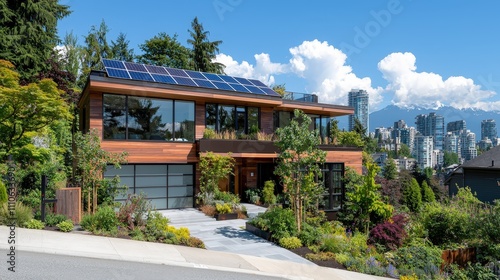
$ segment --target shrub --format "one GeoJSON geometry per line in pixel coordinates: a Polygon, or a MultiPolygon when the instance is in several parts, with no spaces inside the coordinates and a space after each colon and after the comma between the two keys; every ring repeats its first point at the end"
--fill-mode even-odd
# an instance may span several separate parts
{"type": "Polygon", "coordinates": [[[50,213],[46,215],[45,220],[45,224],[48,226],[54,226],[58,224],[63,221],[67,220],[67,218],[66,216],[61,214],[56,214],[50,213]]]}
{"type": "Polygon", "coordinates": [[[202,240],[198,239],[200,238],[192,237],[193,236],[189,237],[187,241],[186,240],[186,245],[190,247],[205,249],[205,245],[202,240]]]}
{"type": "Polygon", "coordinates": [[[255,204],[259,204],[261,203],[260,198],[260,191],[257,189],[253,189],[247,189],[245,192],[247,199],[250,203],[255,204]]]}
{"type": "Polygon", "coordinates": [[[166,229],[169,222],[168,218],[164,217],[161,213],[155,211],[149,213],[147,218],[145,227],[143,232],[144,236],[147,240],[156,241],[163,241],[165,238],[166,229]]]}
{"type": "Polygon", "coordinates": [[[180,243],[185,244],[186,244],[188,239],[189,239],[190,235],[189,229],[188,229],[185,227],[176,228],[173,226],[168,225],[166,228],[166,232],[174,234],[175,237],[180,243]]]}
{"type": "Polygon", "coordinates": [[[481,235],[486,238],[492,243],[496,244],[500,244],[500,200],[495,200],[495,206],[493,207],[490,206],[481,213],[480,217],[480,221],[481,225],[479,228],[482,234],[481,235]]]}
{"type": "Polygon", "coordinates": [[[450,274],[449,279],[452,280],[466,280],[470,279],[491,280],[497,280],[498,278],[491,269],[478,263],[473,264],[469,263],[463,270],[456,265],[452,265],[447,268],[448,273],[450,274]]]}
{"type": "Polygon", "coordinates": [[[435,195],[433,191],[424,179],[421,186],[422,196],[422,201],[425,202],[434,202],[435,200],[435,195]]]}
{"type": "Polygon", "coordinates": [[[146,223],[145,219],[148,212],[152,210],[152,206],[143,193],[139,194],[129,195],[127,199],[123,205],[121,205],[117,215],[119,221],[127,226],[131,231],[136,227],[143,227],[146,223]]]}
{"type": "Polygon", "coordinates": [[[92,232],[95,232],[97,229],[97,221],[95,217],[95,215],[89,214],[85,214],[82,218],[80,222],[80,226],[85,230],[92,232]]]}
{"type": "Polygon", "coordinates": [[[0,224],[9,225],[14,224],[18,226],[22,226],[33,218],[32,209],[26,206],[21,202],[17,201],[14,205],[14,215],[12,218],[9,207],[7,203],[3,203],[0,207],[0,224]]]}
{"type": "Polygon", "coordinates": [[[145,241],[146,239],[143,232],[138,228],[134,228],[136,229],[131,230],[129,234],[132,239],[134,240],[141,241],[145,241]]]}
{"type": "Polygon", "coordinates": [[[335,253],[339,253],[347,251],[348,245],[348,241],[346,237],[341,235],[333,235],[326,237],[321,241],[320,250],[323,251],[335,253]]]}
{"type": "Polygon", "coordinates": [[[279,240],[279,245],[284,248],[287,249],[294,249],[302,247],[302,243],[301,243],[300,239],[294,236],[295,237],[284,237],[280,239],[279,240]]]}
{"type": "Polygon", "coordinates": [[[294,214],[291,209],[284,209],[281,207],[274,207],[269,209],[265,212],[260,214],[256,217],[250,221],[251,224],[265,231],[269,231],[271,233],[274,240],[279,240],[284,237],[296,236],[297,231],[297,227],[294,214]]]}
{"type": "Polygon", "coordinates": [[[415,274],[419,279],[423,278],[428,279],[433,276],[438,275],[442,260],[441,256],[442,254],[442,250],[434,246],[414,245],[413,246],[401,247],[394,252],[394,261],[401,275],[410,275],[415,274]]]}
{"type": "Polygon", "coordinates": [[[72,221],[71,220],[67,220],[62,222],[61,222],[56,225],[56,226],[60,231],[65,232],[69,232],[73,230],[74,226],[72,221]]]}
{"type": "Polygon", "coordinates": [[[22,202],[24,205],[29,207],[33,209],[40,209],[41,203],[41,190],[39,189],[32,189],[25,195],[23,195],[19,196],[18,201],[22,202]]]}
{"type": "Polygon", "coordinates": [[[422,198],[421,189],[416,179],[412,177],[410,184],[404,187],[404,198],[405,204],[411,211],[415,212],[419,210],[421,206],[422,202],[422,198]]]}
{"type": "Polygon", "coordinates": [[[200,211],[204,213],[207,216],[213,217],[216,213],[216,209],[213,205],[209,205],[205,204],[205,205],[200,206],[200,211]]]}
{"type": "Polygon", "coordinates": [[[227,204],[234,206],[240,203],[240,199],[238,195],[231,193],[227,192],[223,192],[217,191],[219,192],[215,192],[214,197],[215,200],[220,200],[227,204]]]}
{"type": "MultiPolygon", "coordinates": [[[[84,219],[89,219],[89,226],[88,230],[95,232],[101,231],[108,232],[113,232],[117,230],[118,222],[117,216],[114,210],[111,206],[106,206],[102,207],[99,207],[97,211],[92,218],[85,218],[84,219]]],[[[83,229],[87,229],[87,220],[82,225],[83,229]]]]}
{"type": "Polygon", "coordinates": [[[265,180],[264,186],[262,192],[262,199],[264,204],[269,204],[267,205],[275,204],[276,202],[276,197],[274,193],[275,184],[274,181],[270,180],[266,181],[265,180]]]}
{"type": "Polygon", "coordinates": [[[25,227],[29,229],[43,229],[45,227],[44,223],[40,221],[35,219],[32,219],[30,220],[24,224],[24,228],[25,227]]]}
{"type": "Polygon", "coordinates": [[[8,199],[7,190],[5,185],[0,179],[0,204],[1,204],[8,201],[8,199]]]}
{"type": "Polygon", "coordinates": [[[232,211],[232,209],[230,205],[225,203],[221,204],[217,203],[216,206],[216,212],[220,214],[224,214],[231,213],[232,211]]]}
{"type": "Polygon", "coordinates": [[[335,254],[330,252],[321,252],[317,253],[310,253],[306,254],[305,258],[311,261],[323,261],[334,260],[335,258],[335,254]]]}
{"type": "Polygon", "coordinates": [[[470,216],[466,212],[459,208],[440,204],[438,203],[432,203],[425,206],[423,213],[421,215],[421,220],[423,225],[427,232],[429,240],[435,245],[440,246],[455,243],[460,244],[473,234],[475,230],[472,228],[470,216]]]}
{"type": "Polygon", "coordinates": [[[314,245],[319,243],[321,239],[321,233],[314,227],[306,223],[302,223],[302,229],[298,236],[298,237],[301,241],[303,245],[308,246],[314,245]]]}
{"type": "Polygon", "coordinates": [[[376,226],[370,231],[369,236],[369,242],[372,244],[379,244],[390,250],[394,250],[401,246],[406,235],[405,227],[408,219],[404,214],[400,214],[395,216],[390,220],[376,226]]]}

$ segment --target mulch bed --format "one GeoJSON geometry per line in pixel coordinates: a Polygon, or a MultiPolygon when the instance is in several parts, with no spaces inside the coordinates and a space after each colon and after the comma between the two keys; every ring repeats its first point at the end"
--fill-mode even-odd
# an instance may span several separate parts
{"type": "MultiPolygon", "coordinates": [[[[346,267],[336,261],[336,260],[333,259],[324,261],[318,260],[309,260],[312,262],[320,266],[332,268],[341,269],[346,269],[346,267]]],[[[308,247],[300,247],[300,248],[289,250],[292,252],[304,258],[306,258],[306,254],[313,253],[308,247]]]]}

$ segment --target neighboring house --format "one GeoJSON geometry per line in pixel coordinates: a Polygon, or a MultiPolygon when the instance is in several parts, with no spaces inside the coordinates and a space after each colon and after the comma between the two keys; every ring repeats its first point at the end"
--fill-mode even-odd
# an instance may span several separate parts
{"type": "MultiPolygon", "coordinates": [[[[279,183],[273,172],[279,151],[272,141],[246,140],[220,140],[203,138],[205,129],[209,128],[219,132],[232,131],[239,135],[247,135],[257,131],[271,135],[276,128],[288,125],[294,109],[301,109],[313,119],[312,129],[320,129],[322,139],[328,135],[330,117],[353,114],[353,107],[317,103],[317,98],[302,98],[298,100],[286,100],[260,81],[222,75],[109,60],[104,60],[105,71],[92,71],[79,102],[80,116],[80,129],[86,133],[89,129],[97,129],[101,137],[101,148],[111,152],[128,152],[128,163],[118,170],[110,167],[104,176],[120,175],[122,185],[127,185],[129,193],[145,193],[157,209],[193,207],[199,187],[200,171],[198,167],[199,157],[209,151],[224,155],[230,152],[236,162],[234,173],[222,189],[237,194],[243,198],[246,189],[262,187],[266,180],[273,179],[279,183]]],[[[334,210],[340,207],[344,191],[342,180],[345,168],[349,166],[361,173],[362,165],[361,149],[328,145],[320,145],[327,153],[323,176],[325,184],[324,209],[334,210]]]]}
{"type": "Polygon", "coordinates": [[[450,196],[456,194],[459,187],[467,186],[471,188],[472,192],[477,194],[478,199],[484,202],[492,202],[496,199],[500,199],[500,146],[497,146],[475,158],[466,162],[462,165],[458,167],[450,174],[445,183],[448,187],[450,196]]]}

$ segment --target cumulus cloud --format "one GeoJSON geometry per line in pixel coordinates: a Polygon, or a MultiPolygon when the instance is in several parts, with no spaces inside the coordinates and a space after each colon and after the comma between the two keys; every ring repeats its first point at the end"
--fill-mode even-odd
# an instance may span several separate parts
{"type": "Polygon", "coordinates": [[[286,65],[271,62],[269,54],[262,53],[254,55],[255,61],[256,61],[255,66],[246,61],[239,62],[235,60],[230,56],[225,54],[217,54],[215,61],[221,63],[225,65],[225,73],[232,76],[257,79],[268,85],[271,85],[275,83],[275,79],[274,75],[283,73],[287,72],[286,65]]]}
{"type": "Polygon", "coordinates": [[[217,55],[216,61],[222,63],[226,66],[225,72],[230,75],[258,79],[269,85],[275,84],[275,75],[287,73],[292,73],[305,80],[309,84],[305,90],[290,88],[286,90],[301,92],[313,93],[318,95],[320,102],[343,105],[347,105],[348,97],[347,99],[348,92],[352,89],[365,89],[370,95],[370,102],[372,106],[376,105],[382,101],[381,93],[383,89],[379,87],[373,88],[369,77],[360,78],[355,75],[351,67],[346,64],[347,56],[342,51],[327,43],[315,40],[311,41],[304,41],[301,45],[288,49],[292,57],[287,64],[276,63],[271,61],[269,54],[262,53],[254,55],[255,61],[255,66],[246,61],[239,62],[234,60],[231,56],[223,54],[217,55]]]}
{"type": "Polygon", "coordinates": [[[472,79],[461,76],[454,76],[444,79],[438,74],[430,72],[416,72],[416,58],[412,53],[408,52],[403,53],[399,52],[388,55],[378,63],[378,69],[382,72],[383,76],[389,83],[385,90],[394,92],[393,104],[403,107],[407,107],[420,106],[428,108],[434,108],[444,105],[448,105],[458,108],[471,108],[493,109],[497,104],[495,104],[484,101],[496,94],[492,91],[482,90],[480,85],[475,84],[472,79]]]}

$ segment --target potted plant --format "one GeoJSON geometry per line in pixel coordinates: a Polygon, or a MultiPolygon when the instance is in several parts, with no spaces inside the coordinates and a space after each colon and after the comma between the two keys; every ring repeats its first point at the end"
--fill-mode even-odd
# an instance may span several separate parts
{"type": "Polygon", "coordinates": [[[216,203],[216,214],[213,216],[217,219],[215,220],[223,220],[236,219],[238,218],[238,214],[234,212],[230,204],[226,203],[221,203],[223,204],[216,203]]]}

